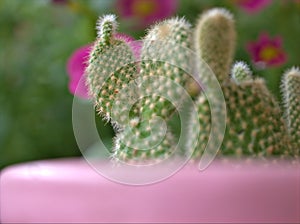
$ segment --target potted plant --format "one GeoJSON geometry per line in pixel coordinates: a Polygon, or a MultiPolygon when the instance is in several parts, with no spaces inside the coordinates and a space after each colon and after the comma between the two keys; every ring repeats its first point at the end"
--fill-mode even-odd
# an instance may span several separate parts
{"type": "Polygon", "coordinates": [[[83,159],[76,159],[38,162],[7,168],[1,175],[1,221],[9,222],[162,222],[300,222],[299,204],[300,176],[298,161],[299,150],[300,72],[296,67],[288,70],[283,77],[282,90],[284,97],[284,114],[262,79],[255,78],[245,62],[237,62],[232,65],[236,36],[233,17],[227,10],[216,8],[203,13],[194,29],[185,19],[175,18],[163,21],[151,27],[140,45],[134,45],[125,38],[116,36],[117,23],[114,15],[108,15],[100,18],[97,26],[98,36],[92,48],[85,75],[90,97],[99,115],[112,124],[116,132],[112,149],[105,154],[100,162],[97,154],[104,146],[85,140],[91,136],[82,127],[86,117],[75,107],[74,131],[85,158],[100,175],[93,171],[83,159]],[[80,113],[83,123],[77,123],[80,113]]]}

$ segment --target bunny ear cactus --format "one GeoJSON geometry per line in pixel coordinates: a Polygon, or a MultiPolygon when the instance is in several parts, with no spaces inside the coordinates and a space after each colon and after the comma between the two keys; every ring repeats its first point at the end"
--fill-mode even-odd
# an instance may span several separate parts
{"type": "MultiPolygon", "coordinates": [[[[221,85],[226,103],[227,111],[226,130],[223,143],[219,152],[222,155],[263,157],[271,155],[286,155],[290,153],[289,139],[287,135],[286,126],[279,106],[268,90],[262,79],[253,79],[251,71],[245,63],[238,62],[232,67],[230,79],[229,70],[231,65],[234,49],[235,36],[233,16],[224,9],[213,9],[205,13],[201,17],[196,28],[196,45],[197,52],[204,61],[208,63],[212,70],[216,75],[221,85]]],[[[194,158],[198,158],[203,152],[205,148],[211,128],[210,124],[211,118],[209,104],[204,94],[200,94],[196,101],[196,105],[198,110],[198,118],[192,117],[191,124],[199,122],[201,128],[196,149],[194,153],[194,158]]]]}
{"type": "Polygon", "coordinates": [[[190,64],[189,56],[181,49],[190,47],[190,24],[183,19],[176,18],[167,20],[157,24],[150,29],[148,35],[144,38],[141,53],[141,61],[134,60],[134,56],[127,43],[114,37],[116,22],[114,16],[108,15],[100,19],[98,27],[99,33],[92,52],[86,72],[88,86],[96,107],[102,116],[113,123],[117,132],[114,142],[112,158],[132,163],[140,163],[164,159],[176,150],[176,143],[172,133],[167,127],[167,123],[185,98],[183,87],[188,77],[183,70],[190,64]]]}
{"type": "Polygon", "coordinates": [[[283,77],[282,82],[282,89],[284,101],[285,112],[286,112],[285,116],[287,120],[289,132],[289,134],[292,140],[294,150],[296,155],[299,155],[300,151],[300,72],[299,68],[293,68],[287,71],[286,71],[283,77]]]}
{"type": "Polygon", "coordinates": [[[235,48],[236,33],[234,26],[234,20],[232,14],[226,10],[222,8],[216,8],[209,10],[201,15],[198,21],[195,31],[195,46],[196,52],[210,67],[215,74],[221,84],[229,80],[229,74],[234,52],[235,48]]]}
{"type": "Polygon", "coordinates": [[[190,46],[190,25],[185,20],[174,18],[159,23],[152,27],[144,39],[141,54],[140,68],[137,81],[140,98],[138,103],[139,107],[139,117],[135,118],[134,126],[129,126],[125,131],[118,134],[115,140],[114,157],[128,162],[139,163],[158,161],[165,159],[174,154],[177,149],[175,139],[171,131],[167,128],[168,122],[172,117],[173,113],[179,108],[185,97],[183,86],[186,84],[187,76],[183,69],[187,67],[190,61],[188,56],[181,49],[190,46]]]}
{"type": "Polygon", "coordinates": [[[190,24],[183,19],[174,18],[159,23],[152,27],[144,39],[141,54],[140,68],[137,81],[140,98],[138,103],[140,116],[135,118],[134,126],[129,126],[125,131],[118,134],[115,140],[114,157],[120,158],[124,161],[128,161],[136,163],[158,161],[167,158],[177,150],[176,146],[176,142],[172,133],[167,127],[169,121],[172,117],[173,113],[179,108],[184,100],[184,86],[188,77],[184,70],[190,63],[189,55],[182,49],[190,47],[190,24]]]}
{"type": "Polygon", "coordinates": [[[141,68],[139,76],[141,80],[143,88],[141,88],[144,98],[141,103],[145,105],[140,109],[144,119],[149,119],[155,116],[159,116],[167,120],[176,108],[171,104],[180,105],[183,88],[180,86],[184,86],[188,77],[183,70],[189,66],[190,66],[189,52],[183,50],[190,47],[190,36],[191,38],[190,24],[183,19],[174,18],[159,23],[152,28],[144,39],[141,55],[141,68]]]}
{"type": "MultiPolygon", "coordinates": [[[[141,52],[138,56],[127,41],[115,35],[117,27],[116,16],[108,15],[100,18],[97,26],[98,36],[91,51],[86,74],[89,92],[100,115],[113,124],[116,134],[113,144],[112,158],[116,161],[121,161],[133,164],[146,164],[158,162],[173,156],[190,154],[190,150],[194,150],[193,159],[197,159],[203,154],[208,140],[215,139],[220,142],[223,140],[219,154],[229,156],[248,156],[262,158],[275,155],[282,157],[299,154],[300,142],[300,107],[299,103],[300,73],[298,69],[291,69],[284,75],[283,86],[287,123],[283,119],[281,110],[278,104],[266,87],[264,80],[254,78],[247,64],[238,61],[232,66],[236,35],[233,16],[227,10],[217,8],[205,12],[199,19],[193,35],[191,25],[183,19],[176,18],[165,20],[151,27],[142,42],[141,52]],[[184,87],[190,86],[191,77],[186,73],[195,67],[199,73],[206,73],[199,82],[203,82],[205,91],[214,81],[214,76],[210,76],[207,67],[202,69],[203,61],[208,64],[221,86],[227,110],[226,129],[224,136],[210,136],[211,130],[217,129],[211,123],[213,119],[210,105],[214,91],[207,93],[197,91],[191,91],[197,113],[192,112],[189,118],[190,126],[186,125],[188,129],[187,133],[188,139],[183,148],[179,147],[174,133],[168,125],[177,119],[176,112],[185,107],[192,111],[191,105],[186,104],[190,97],[184,87]],[[195,62],[195,57],[190,50],[193,46],[200,60],[195,62]],[[191,37],[195,37],[193,45],[191,37]]],[[[219,108],[220,114],[224,115],[226,111],[219,108]]]]}
{"type": "MultiPolygon", "coordinates": [[[[98,36],[91,51],[86,71],[87,81],[87,85],[89,88],[89,92],[95,104],[96,108],[100,115],[108,121],[111,121],[117,128],[123,128],[128,122],[128,118],[126,114],[128,108],[119,108],[119,110],[112,110],[113,106],[113,103],[117,105],[122,105],[119,92],[121,89],[134,82],[136,72],[136,68],[134,54],[128,43],[120,38],[116,38],[115,34],[117,26],[116,17],[113,15],[108,15],[99,18],[97,28],[98,32],[98,36]]],[[[127,97],[128,103],[133,103],[135,97],[127,97]]]]}

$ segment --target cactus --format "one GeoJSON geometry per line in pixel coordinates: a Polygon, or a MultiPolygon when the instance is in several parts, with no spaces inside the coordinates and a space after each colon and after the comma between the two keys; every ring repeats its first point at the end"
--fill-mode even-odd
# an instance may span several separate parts
{"type": "Polygon", "coordinates": [[[128,128],[122,133],[117,134],[114,150],[114,157],[127,161],[139,162],[154,161],[166,158],[176,152],[176,142],[172,132],[161,124],[162,121],[167,122],[184,100],[183,87],[188,79],[183,69],[189,65],[189,58],[181,50],[181,48],[189,47],[190,43],[190,26],[185,20],[176,18],[164,21],[152,27],[147,35],[144,39],[141,54],[140,70],[138,74],[138,88],[140,93],[139,108],[139,113],[138,122],[134,122],[135,125],[128,128]],[[158,116],[161,120],[156,120],[158,116]]]}
{"type": "Polygon", "coordinates": [[[196,52],[210,67],[215,74],[221,84],[229,80],[229,74],[233,56],[235,47],[236,31],[235,33],[233,16],[227,10],[220,8],[214,8],[206,12],[199,18],[195,32],[195,44],[196,52]]]}
{"type": "Polygon", "coordinates": [[[141,53],[141,62],[134,62],[132,52],[128,46],[124,41],[115,39],[114,34],[116,27],[115,17],[109,15],[100,19],[98,30],[99,32],[98,37],[90,57],[89,65],[86,71],[88,85],[96,107],[102,116],[113,123],[116,128],[117,133],[114,142],[113,156],[116,160],[120,160],[137,163],[145,161],[153,161],[160,158],[164,159],[167,155],[172,153],[176,150],[174,137],[170,130],[166,130],[166,126],[162,125],[162,120],[167,123],[171,118],[174,113],[184,100],[183,87],[187,79],[184,69],[190,64],[189,58],[181,48],[189,48],[191,43],[190,39],[191,35],[190,24],[183,19],[176,18],[167,20],[153,26],[143,41],[141,53]],[[132,105],[134,109],[130,109],[132,105]]]}
{"type": "MultiPolygon", "coordinates": [[[[123,84],[131,84],[134,82],[136,69],[134,54],[130,47],[126,41],[115,37],[115,32],[117,27],[116,18],[114,15],[108,15],[99,18],[97,27],[98,31],[98,35],[90,55],[87,70],[86,68],[87,84],[89,88],[89,93],[95,103],[96,108],[100,115],[105,119],[112,122],[115,126],[115,127],[122,128],[128,123],[128,118],[125,113],[128,108],[123,108],[119,110],[112,110],[113,103],[123,105],[120,101],[119,91],[127,86],[123,84]]],[[[133,96],[127,98],[128,103],[133,103],[135,97],[133,96]]]]}
{"type": "MultiPolygon", "coordinates": [[[[279,106],[267,88],[262,79],[253,79],[251,71],[245,63],[237,62],[233,67],[231,71],[231,79],[228,73],[228,69],[231,65],[235,37],[234,35],[233,18],[230,13],[222,9],[214,9],[205,13],[199,21],[196,32],[198,37],[196,45],[198,54],[205,60],[215,73],[222,87],[226,103],[227,111],[226,130],[223,143],[219,152],[222,155],[248,156],[261,157],[272,155],[288,155],[290,152],[289,139],[287,135],[287,129],[279,106]]],[[[197,146],[193,158],[197,158],[202,154],[211,129],[210,124],[211,118],[209,104],[203,93],[196,99],[196,103],[198,110],[198,117],[191,117],[191,124],[199,122],[201,128],[197,146]]]]}
{"type": "MultiPolygon", "coordinates": [[[[212,121],[210,103],[205,93],[200,93],[186,71],[199,65],[204,62],[195,62],[192,54],[187,49],[195,48],[197,55],[207,63],[215,74],[221,86],[227,109],[227,127],[219,154],[226,156],[247,156],[263,158],[276,155],[282,157],[299,154],[300,139],[299,120],[299,89],[300,77],[299,70],[295,69],[288,71],[284,77],[283,90],[285,98],[286,117],[289,121],[287,126],[278,103],[268,90],[263,79],[255,78],[247,64],[243,62],[237,62],[232,66],[236,35],[233,16],[226,10],[217,8],[207,11],[201,16],[195,29],[191,29],[190,24],[183,19],[174,18],[163,21],[153,26],[144,38],[140,54],[137,58],[129,43],[115,36],[117,25],[115,16],[109,15],[100,18],[98,24],[98,36],[91,52],[86,73],[89,92],[100,115],[115,126],[116,135],[114,139],[112,158],[117,161],[123,161],[135,164],[161,161],[182,151],[176,144],[177,140],[173,131],[169,127],[170,123],[178,121],[175,115],[179,108],[192,106],[185,103],[188,96],[184,88],[194,86],[192,91],[186,90],[191,94],[196,106],[197,114],[191,114],[187,133],[188,139],[183,150],[195,150],[193,156],[195,160],[202,155],[210,134],[212,121]],[[200,128],[200,133],[195,132],[200,128]]],[[[213,80],[208,77],[203,83],[208,83],[213,80]]],[[[224,136],[212,136],[221,140],[224,136]]],[[[203,69],[204,73],[208,71],[203,69]]]]}
{"type": "Polygon", "coordinates": [[[282,90],[284,101],[285,112],[286,112],[285,116],[287,120],[289,132],[289,134],[292,140],[293,148],[295,150],[294,154],[299,155],[300,151],[300,72],[299,68],[292,68],[285,72],[285,73],[282,80],[282,90]]]}
{"type": "Polygon", "coordinates": [[[253,76],[251,71],[247,64],[246,64],[243,62],[236,62],[233,67],[231,72],[232,78],[233,81],[238,85],[242,83],[242,82],[249,81],[253,80],[253,76]]]}
{"type": "Polygon", "coordinates": [[[190,24],[184,20],[175,18],[164,21],[156,25],[152,28],[144,39],[141,55],[141,68],[139,76],[144,85],[142,89],[144,97],[150,93],[152,95],[141,100],[144,106],[140,109],[144,119],[149,119],[153,116],[159,116],[166,120],[176,108],[171,104],[176,104],[176,101],[181,102],[182,86],[185,85],[188,77],[183,70],[189,65],[190,61],[187,54],[182,49],[190,46],[190,24]],[[171,102],[167,102],[166,97],[173,100],[171,102]]]}

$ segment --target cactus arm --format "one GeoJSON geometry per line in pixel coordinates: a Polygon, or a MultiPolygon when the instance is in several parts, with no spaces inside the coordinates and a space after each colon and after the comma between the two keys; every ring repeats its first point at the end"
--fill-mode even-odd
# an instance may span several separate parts
{"type": "Polygon", "coordinates": [[[282,90],[284,102],[285,114],[288,126],[289,134],[291,138],[293,143],[293,147],[295,155],[299,155],[300,153],[300,72],[299,68],[294,67],[285,72],[282,81],[282,90]]]}
{"type": "Polygon", "coordinates": [[[236,35],[234,21],[233,17],[230,12],[225,9],[221,8],[215,8],[204,13],[200,17],[197,24],[194,37],[195,37],[195,46],[197,54],[208,64],[218,79],[221,84],[224,82],[230,81],[228,75],[229,75],[234,53],[235,47],[236,35]]]}
{"type": "Polygon", "coordinates": [[[172,154],[176,149],[176,143],[172,133],[168,127],[168,122],[183,100],[183,95],[184,87],[187,77],[184,70],[189,64],[189,59],[182,49],[186,48],[190,46],[190,24],[183,19],[174,18],[160,22],[151,28],[143,41],[141,56],[140,70],[137,80],[139,84],[140,101],[138,102],[139,108],[139,118],[135,118],[135,125],[127,128],[115,138],[114,149],[114,158],[136,163],[141,162],[151,162],[164,159],[172,154]]]}
{"type": "Polygon", "coordinates": [[[190,64],[189,53],[185,48],[190,48],[190,42],[191,33],[190,29],[191,25],[183,19],[174,18],[160,22],[151,29],[144,39],[141,56],[142,58],[140,75],[141,81],[145,84],[141,90],[146,97],[142,100],[143,107],[140,109],[144,119],[151,119],[152,116],[159,116],[165,119],[169,119],[176,108],[172,104],[182,101],[181,97],[180,97],[182,86],[184,86],[188,77],[185,73],[185,68],[190,64]],[[173,99],[172,103],[167,101],[166,97],[173,99]]]}
{"type": "Polygon", "coordinates": [[[93,100],[97,110],[102,117],[108,121],[112,121],[114,125],[119,128],[124,126],[128,121],[127,116],[122,113],[129,108],[120,108],[117,110],[112,111],[113,104],[125,105],[121,103],[120,90],[133,83],[133,81],[136,77],[136,68],[134,54],[126,41],[115,37],[115,33],[117,26],[116,17],[113,15],[105,15],[107,16],[100,17],[97,25],[98,35],[90,55],[87,68],[85,74],[87,77],[87,85],[89,88],[89,93],[93,100]]]}

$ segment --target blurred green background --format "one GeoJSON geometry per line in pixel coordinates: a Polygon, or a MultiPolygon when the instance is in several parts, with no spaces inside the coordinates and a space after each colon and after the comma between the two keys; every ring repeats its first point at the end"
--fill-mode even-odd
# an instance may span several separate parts
{"type": "MultiPolygon", "coordinates": [[[[99,15],[120,12],[115,2],[123,0],[84,0],[80,1],[46,0],[0,0],[0,125],[0,169],[10,164],[26,161],[41,159],[75,156],[81,156],[75,140],[72,127],[72,105],[73,95],[69,93],[68,86],[69,79],[66,70],[66,63],[74,50],[93,41],[96,35],[95,24],[99,15]]],[[[279,84],[280,77],[285,70],[293,65],[300,65],[300,3],[296,0],[273,1],[267,6],[255,13],[248,13],[237,3],[241,0],[180,0],[174,15],[184,16],[193,24],[202,10],[217,6],[222,6],[231,10],[235,16],[238,33],[236,59],[247,61],[252,67],[256,75],[264,77],[270,90],[280,99],[279,84]],[[284,50],[288,58],[287,62],[279,66],[262,69],[257,69],[251,62],[251,58],[245,46],[248,42],[257,40],[262,31],[268,32],[271,37],[276,36],[282,37],[284,50]]],[[[128,34],[138,39],[145,34],[143,27],[133,28],[131,19],[119,17],[120,25],[120,32],[128,34]]],[[[98,123],[101,134],[105,139],[111,139],[113,134],[110,126],[104,126],[99,119],[98,123]]]]}

